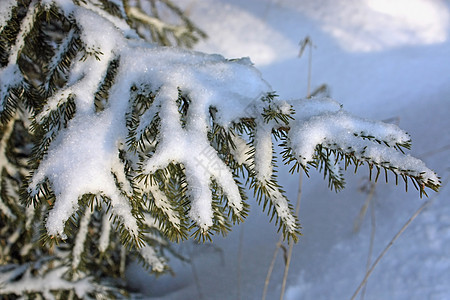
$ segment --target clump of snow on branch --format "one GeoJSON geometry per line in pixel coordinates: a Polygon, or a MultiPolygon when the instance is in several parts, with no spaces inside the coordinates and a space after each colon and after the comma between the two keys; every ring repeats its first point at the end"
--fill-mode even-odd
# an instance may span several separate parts
{"type": "Polygon", "coordinates": [[[162,272],[168,267],[166,259],[165,259],[157,254],[153,247],[149,246],[146,246],[141,249],[140,250],[140,254],[145,261],[151,268],[153,272],[161,273],[162,272]]]}

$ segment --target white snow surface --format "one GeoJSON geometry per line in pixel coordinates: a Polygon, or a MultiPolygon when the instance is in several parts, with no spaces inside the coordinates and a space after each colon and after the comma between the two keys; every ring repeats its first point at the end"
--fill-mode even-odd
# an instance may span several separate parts
{"type": "MultiPolygon", "coordinates": [[[[183,4],[200,27],[206,30],[210,38],[200,43],[196,49],[231,57],[250,57],[276,92],[283,98],[301,98],[307,93],[307,50],[301,59],[297,58],[299,41],[310,35],[314,45],[312,63],[312,89],[325,82],[328,86],[332,97],[344,105],[345,110],[365,118],[393,121],[409,133],[413,143],[412,154],[420,158],[446,182],[450,172],[449,148],[450,80],[449,2],[436,0],[392,1],[272,0],[207,0],[203,1],[183,0],[183,4]]],[[[329,191],[321,176],[311,172],[311,178],[303,179],[303,194],[299,218],[303,228],[299,243],[294,248],[285,299],[350,299],[365,273],[371,230],[371,210],[364,217],[360,231],[354,233],[353,226],[368,194],[360,188],[366,186],[367,169],[361,168],[356,176],[346,171],[347,188],[338,194],[329,191]]],[[[215,237],[212,250],[210,245],[193,247],[190,242],[182,244],[178,250],[191,256],[194,266],[170,260],[177,276],[152,279],[138,271],[132,277],[133,285],[146,291],[149,299],[261,299],[265,279],[278,237],[274,227],[251,201],[252,209],[247,221],[225,238],[215,237]]],[[[379,264],[370,278],[365,293],[365,299],[450,299],[450,208],[448,187],[444,186],[440,193],[429,192],[431,205],[416,218],[379,264]]],[[[405,194],[404,187],[379,182],[373,199],[376,227],[372,262],[423,201],[414,189],[405,194]]],[[[283,258],[278,256],[266,299],[279,299],[284,266],[283,258]]],[[[298,177],[287,174],[285,167],[278,174],[289,198],[295,200],[298,187],[298,177]]],[[[339,112],[339,105],[329,105],[330,113],[339,112]]]]}

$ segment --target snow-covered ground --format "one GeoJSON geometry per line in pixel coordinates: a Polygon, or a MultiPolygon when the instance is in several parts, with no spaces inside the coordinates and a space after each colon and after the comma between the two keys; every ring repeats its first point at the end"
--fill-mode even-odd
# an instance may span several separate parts
{"type": "MultiPolygon", "coordinates": [[[[299,59],[299,41],[309,36],[315,45],[312,58],[312,89],[325,83],[329,88],[331,97],[343,104],[346,110],[363,117],[396,122],[412,136],[413,143],[412,154],[422,159],[441,176],[444,183],[449,179],[450,170],[450,2],[437,0],[237,0],[179,0],[199,26],[207,31],[209,39],[198,44],[197,50],[221,54],[229,58],[249,56],[282,99],[301,98],[307,94],[308,51],[299,59]]],[[[355,176],[351,170],[346,171],[347,188],[338,194],[329,191],[321,176],[313,171],[310,178],[304,178],[300,217],[303,235],[294,248],[285,299],[349,299],[364,277],[371,236],[371,210],[367,212],[359,231],[355,232],[352,227],[368,194],[360,190],[367,185],[367,169],[362,168],[355,176]]],[[[228,238],[217,237],[211,245],[195,245],[189,241],[180,246],[180,252],[192,259],[192,264],[171,260],[176,276],[163,276],[155,280],[140,273],[134,280],[136,287],[144,289],[152,299],[261,299],[265,279],[278,239],[275,226],[254,201],[250,200],[251,213],[244,225],[236,226],[228,238]]],[[[416,218],[381,261],[370,278],[365,293],[365,299],[450,299],[450,187],[444,186],[439,194],[429,192],[432,204],[416,218]]],[[[381,179],[376,186],[374,198],[375,234],[372,262],[402,226],[424,201],[412,187],[406,194],[403,185],[386,184],[381,179]]],[[[279,299],[284,269],[283,257],[278,256],[266,299],[279,299]]],[[[290,199],[295,202],[299,177],[289,175],[282,167],[280,176],[290,199]]]]}

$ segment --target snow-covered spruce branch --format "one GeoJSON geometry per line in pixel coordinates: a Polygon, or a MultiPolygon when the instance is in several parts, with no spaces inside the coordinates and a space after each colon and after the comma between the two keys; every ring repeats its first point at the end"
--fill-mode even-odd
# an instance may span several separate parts
{"type": "Polygon", "coordinates": [[[17,266],[4,266],[0,267],[0,290],[3,295],[10,294],[14,294],[18,295],[23,294],[41,293],[47,299],[56,299],[52,293],[53,291],[70,290],[75,291],[76,296],[80,298],[87,298],[89,293],[97,292],[96,289],[96,285],[91,282],[88,277],[75,281],[68,280],[64,278],[64,274],[68,272],[69,268],[66,266],[57,265],[53,266],[51,271],[44,273],[41,271],[49,268],[47,265],[55,262],[47,259],[42,259],[38,261],[41,265],[37,264],[34,266],[30,264],[26,264],[17,266]]]}
{"type": "MultiPolygon", "coordinates": [[[[438,177],[419,160],[398,151],[409,146],[409,137],[395,126],[356,118],[343,111],[339,104],[329,99],[281,101],[272,96],[270,87],[247,59],[227,60],[220,56],[146,44],[130,33],[121,20],[114,17],[99,16],[96,7],[87,2],[78,6],[69,1],[31,2],[33,15],[56,9],[70,25],[70,33],[54,53],[52,66],[78,48],[63,87],[56,89],[34,115],[34,129],[42,135],[35,149],[36,168],[29,182],[28,196],[36,200],[42,195],[53,203],[45,225],[49,235],[66,238],[66,223],[80,208],[80,198],[85,194],[98,195],[98,202],[104,202],[121,227],[126,240],[134,240],[139,246],[143,240],[142,229],[147,211],[157,219],[167,236],[173,239],[185,238],[188,231],[195,228],[194,235],[201,239],[209,238],[209,232],[226,232],[232,222],[239,222],[246,214],[244,187],[239,181],[239,176],[244,176],[260,202],[268,206],[286,236],[296,239],[299,226],[288,201],[276,180],[273,138],[280,138],[284,147],[283,158],[286,162],[294,161],[305,168],[309,165],[324,168],[335,188],[341,188],[342,179],[337,163],[343,159],[345,165],[367,163],[370,170],[389,170],[405,179],[410,178],[422,193],[426,186],[435,190],[440,186],[438,177]]],[[[5,81],[2,76],[3,94],[15,87],[17,80],[5,81]]]]}
{"type": "Polygon", "coordinates": [[[167,46],[174,44],[180,47],[186,46],[185,47],[190,48],[201,38],[205,38],[206,34],[189,21],[189,19],[183,17],[182,12],[175,7],[170,1],[161,1],[167,3],[168,8],[174,12],[182,19],[183,23],[181,24],[172,24],[164,22],[156,16],[158,16],[157,8],[154,4],[152,7],[155,16],[151,16],[140,7],[135,6],[126,8],[127,15],[133,22],[137,22],[141,23],[137,27],[137,31],[140,35],[142,37],[148,40],[157,41],[162,45],[167,46]],[[150,36],[143,35],[141,26],[149,30],[143,32],[149,32],[150,36]]]}
{"type": "MultiPolygon", "coordinates": [[[[351,115],[342,110],[341,105],[330,99],[315,99],[312,101],[306,100],[291,102],[296,112],[293,116],[294,120],[290,124],[290,130],[282,144],[284,148],[283,159],[288,163],[295,162],[291,170],[298,169],[300,165],[306,170],[308,165],[318,168],[323,168],[330,176],[330,184],[333,185],[342,178],[338,163],[343,160],[345,168],[353,164],[356,169],[365,163],[369,166],[370,179],[374,170],[376,181],[383,170],[387,182],[388,178],[388,171],[394,174],[396,185],[400,176],[403,180],[407,189],[409,179],[422,196],[426,187],[430,188],[435,191],[439,189],[440,181],[436,174],[425,166],[422,161],[405,153],[402,148],[409,149],[411,140],[408,134],[400,129],[396,125],[362,119],[351,115]],[[330,159],[335,162],[330,165],[330,159]]],[[[341,187],[335,186],[337,190],[341,187]]]]}
{"type": "Polygon", "coordinates": [[[104,295],[109,299],[120,299],[127,295],[126,291],[118,286],[115,286],[108,282],[96,283],[91,276],[81,276],[77,279],[71,279],[66,275],[71,272],[70,268],[62,260],[46,257],[41,257],[34,262],[30,262],[20,265],[8,265],[0,266],[0,291],[3,296],[8,295],[39,295],[44,299],[94,299],[100,295],[104,295]]]}

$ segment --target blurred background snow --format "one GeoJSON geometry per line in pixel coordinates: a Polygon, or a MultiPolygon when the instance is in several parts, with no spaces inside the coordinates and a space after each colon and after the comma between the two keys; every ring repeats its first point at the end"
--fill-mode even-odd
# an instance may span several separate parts
{"type": "MultiPolygon", "coordinates": [[[[425,0],[178,0],[198,25],[208,33],[209,38],[197,45],[196,50],[221,54],[229,58],[249,56],[282,99],[303,98],[307,92],[308,51],[299,59],[299,42],[309,35],[315,45],[312,55],[312,90],[326,83],[330,96],[344,105],[344,109],[363,117],[394,122],[411,134],[413,145],[411,154],[422,159],[446,181],[450,174],[450,1],[425,0]]],[[[310,178],[304,178],[300,218],[303,235],[294,249],[288,280],[286,299],[350,299],[365,274],[371,231],[370,210],[366,215],[358,232],[352,228],[367,197],[367,168],[361,168],[356,176],[351,169],[346,172],[347,188],[338,194],[329,191],[321,175],[312,170],[310,178]]],[[[213,244],[196,245],[189,241],[177,247],[181,253],[191,258],[192,264],[171,260],[176,276],[166,275],[155,279],[134,268],[133,285],[147,293],[150,299],[261,299],[265,279],[278,239],[276,228],[256,202],[250,198],[251,214],[243,225],[236,226],[227,238],[216,237],[213,244]]],[[[444,186],[439,194],[429,193],[432,203],[408,228],[378,265],[368,282],[364,299],[450,299],[450,194],[448,186],[444,186]]],[[[376,225],[372,262],[407,220],[424,201],[412,187],[406,194],[403,185],[386,184],[380,179],[373,199],[376,225]]],[[[266,299],[279,299],[284,268],[283,257],[278,256],[266,299]]],[[[298,186],[298,176],[289,175],[286,168],[280,168],[280,177],[290,199],[295,202],[298,186]]]]}

